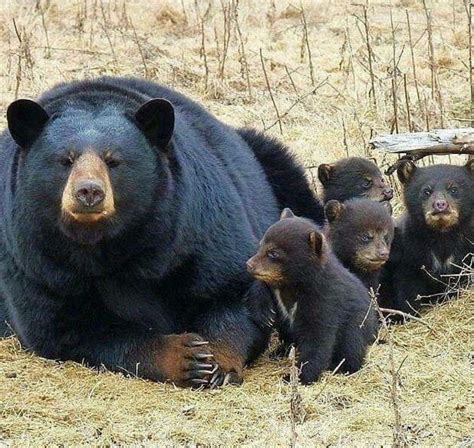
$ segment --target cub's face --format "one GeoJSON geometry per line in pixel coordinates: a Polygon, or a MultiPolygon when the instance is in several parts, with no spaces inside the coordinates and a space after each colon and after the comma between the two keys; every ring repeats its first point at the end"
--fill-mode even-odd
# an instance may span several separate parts
{"type": "Polygon", "coordinates": [[[469,161],[465,166],[437,165],[418,169],[412,162],[407,162],[398,168],[398,175],[404,186],[404,195],[407,208],[410,215],[424,221],[427,226],[435,231],[446,232],[460,225],[472,216],[474,203],[474,161],[469,161]]]}
{"type": "Polygon", "coordinates": [[[23,205],[27,208],[27,212],[44,225],[59,228],[66,236],[83,244],[94,244],[105,238],[111,238],[133,223],[139,221],[150,209],[161,184],[165,191],[168,180],[168,160],[164,151],[152,145],[137,119],[131,118],[111,107],[98,112],[71,108],[51,117],[38,104],[28,100],[19,100],[11,105],[8,112],[10,133],[20,147],[21,161],[18,190],[23,205]],[[35,135],[29,135],[28,129],[36,130],[35,135]]]}
{"type": "Polygon", "coordinates": [[[289,209],[284,209],[280,221],[272,225],[264,235],[257,253],[247,261],[247,270],[253,277],[274,287],[300,280],[307,268],[322,261],[323,252],[323,236],[317,229],[315,225],[304,219],[295,217],[289,209]]]}
{"type": "Polygon", "coordinates": [[[250,258],[247,262],[247,270],[253,277],[270,285],[275,286],[284,282],[285,276],[285,261],[288,256],[284,249],[271,241],[266,241],[265,238],[261,242],[257,254],[250,258]]]}
{"type": "Polygon", "coordinates": [[[393,197],[393,190],[384,178],[376,165],[371,161],[361,158],[354,157],[341,160],[333,164],[323,164],[318,167],[318,176],[324,188],[325,202],[333,199],[343,201],[354,198],[366,198],[375,201],[390,201],[393,197]]]}
{"type": "Polygon", "coordinates": [[[326,203],[326,213],[329,223],[329,235],[334,252],[343,263],[349,263],[362,271],[371,272],[379,270],[388,260],[394,233],[394,224],[389,212],[384,205],[365,199],[355,199],[343,203],[333,200],[326,203]]]}
{"type": "Polygon", "coordinates": [[[355,239],[354,264],[362,270],[369,272],[380,270],[388,260],[390,252],[390,248],[393,237],[393,230],[389,229],[368,228],[368,229],[361,231],[360,230],[354,235],[355,239]]]}

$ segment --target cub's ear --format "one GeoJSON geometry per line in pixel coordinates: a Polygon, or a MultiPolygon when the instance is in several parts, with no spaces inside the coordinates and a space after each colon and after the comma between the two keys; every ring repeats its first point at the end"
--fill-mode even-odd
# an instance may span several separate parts
{"type": "Polygon", "coordinates": [[[326,216],[327,218],[330,223],[340,218],[342,214],[345,209],[345,205],[342,203],[336,200],[329,200],[325,206],[325,210],[326,216]]]}
{"type": "Polygon", "coordinates": [[[469,158],[465,165],[465,166],[468,170],[472,177],[473,175],[474,177],[474,158],[469,158]]]}
{"type": "Polygon", "coordinates": [[[415,164],[411,161],[402,161],[400,165],[397,170],[397,174],[400,181],[403,184],[407,183],[411,178],[415,172],[417,168],[415,164]]]}
{"type": "Polygon", "coordinates": [[[7,111],[7,119],[9,131],[15,142],[23,149],[29,149],[42,132],[49,118],[48,114],[39,104],[34,101],[26,99],[19,99],[9,105],[7,111]]]}
{"type": "Polygon", "coordinates": [[[141,106],[135,113],[135,119],[136,123],[151,144],[156,145],[163,149],[165,149],[171,138],[174,130],[175,118],[174,109],[171,103],[164,99],[159,98],[157,99],[152,99],[141,106]]]}
{"type": "Polygon", "coordinates": [[[290,208],[286,208],[281,212],[280,219],[280,220],[290,218],[294,218],[295,216],[294,214],[290,208]]]}
{"type": "Polygon", "coordinates": [[[328,181],[329,181],[334,170],[334,165],[332,164],[320,164],[318,168],[318,179],[319,179],[323,186],[325,186],[328,181]]]}
{"type": "Polygon", "coordinates": [[[316,231],[314,231],[309,234],[309,244],[311,249],[316,255],[320,256],[322,253],[323,246],[324,242],[324,236],[320,233],[316,231]]]}

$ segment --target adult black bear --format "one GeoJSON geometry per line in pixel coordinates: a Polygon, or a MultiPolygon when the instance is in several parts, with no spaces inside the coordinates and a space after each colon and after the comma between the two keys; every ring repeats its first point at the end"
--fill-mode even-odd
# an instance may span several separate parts
{"type": "MultiPolygon", "coordinates": [[[[278,218],[279,211],[285,204],[278,204],[261,165],[241,136],[183,95],[143,79],[108,78],[58,85],[36,101],[18,100],[10,105],[7,112],[9,130],[0,139],[0,285],[8,320],[24,346],[45,357],[76,360],[132,373],[154,380],[171,380],[179,385],[219,385],[226,381],[241,382],[243,367],[265,348],[270,330],[265,325],[269,292],[249,277],[244,263],[254,252],[265,229],[278,218]]],[[[310,208],[321,206],[313,196],[308,196],[309,186],[303,181],[293,195],[305,194],[310,208]]],[[[290,160],[287,169],[295,169],[290,160]]]]}
{"type": "Polygon", "coordinates": [[[404,188],[404,200],[407,210],[396,230],[389,261],[384,270],[382,280],[381,300],[383,305],[409,313],[414,314],[425,304],[438,301],[444,297],[448,279],[440,276],[459,273],[459,267],[466,256],[474,251],[474,160],[469,160],[465,166],[455,166],[443,164],[420,168],[408,161],[402,163],[398,169],[398,176],[404,188]]]}
{"type": "Polygon", "coordinates": [[[269,182],[274,192],[279,204],[286,204],[296,215],[308,218],[319,224],[323,223],[325,219],[324,210],[320,203],[315,201],[312,191],[309,189],[305,173],[303,167],[298,164],[294,156],[283,143],[274,137],[270,137],[262,133],[250,128],[242,128],[236,130],[248,144],[254,152],[255,156],[262,166],[269,182]]]}

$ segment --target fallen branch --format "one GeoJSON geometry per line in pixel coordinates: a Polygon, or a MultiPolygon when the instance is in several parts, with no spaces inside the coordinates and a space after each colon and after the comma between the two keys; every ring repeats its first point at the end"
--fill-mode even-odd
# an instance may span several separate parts
{"type": "Polygon", "coordinates": [[[381,150],[397,154],[406,153],[401,159],[387,169],[386,174],[391,175],[404,160],[416,161],[424,157],[431,155],[446,155],[450,154],[465,155],[474,155],[474,128],[458,128],[456,129],[437,129],[427,132],[392,134],[377,136],[368,143],[372,149],[381,150]]]}

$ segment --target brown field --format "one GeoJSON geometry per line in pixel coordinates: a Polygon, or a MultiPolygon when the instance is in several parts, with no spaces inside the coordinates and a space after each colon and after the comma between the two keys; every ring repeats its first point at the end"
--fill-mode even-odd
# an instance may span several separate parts
{"type": "MultiPolygon", "coordinates": [[[[2,110],[17,97],[33,97],[57,82],[105,74],[143,76],[174,87],[194,98],[227,123],[262,128],[286,141],[308,168],[308,176],[316,174],[312,166],[348,155],[375,157],[384,168],[392,159],[371,152],[367,143],[376,133],[469,126],[472,115],[470,94],[468,20],[463,0],[427,1],[429,21],[422,0],[370,1],[364,19],[364,7],[341,0],[311,1],[180,1],[136,0],[10,1],[0,3],[0,106],[2,110]],[[406,17],[411,23],[411,43],[406,17]]],[[[262,357],[255,367],[246,370],[244,386],[212,391],[190,391],[105,372],[98,373],[77,364],[44,360],[22,350],[17,339],[0,340],[0,446],[85,445],[212,445],[289,446],[292,437],[290,403],[292,392],[280,379],[288,371],[289,362],[262,357]]],[[[423,318],[427,325],[417,322],[391,328],[370,351],[366,367],[352,377],[328,374],[316,385],[298,388],[302,400],[295,427],[297,446],[392,445],[394,428],[400,444],[423,446],[474,446],[473,376],[472,372],[474,293],[464,291],[460,299],[432,309],[423,318]],[[393,391],[401,422],[396,427],[393,391]],[[390,357],[399,376],[394,386],[390,357]]],[[[396,213],[403,209],[397,188],[396,213]]]]}

